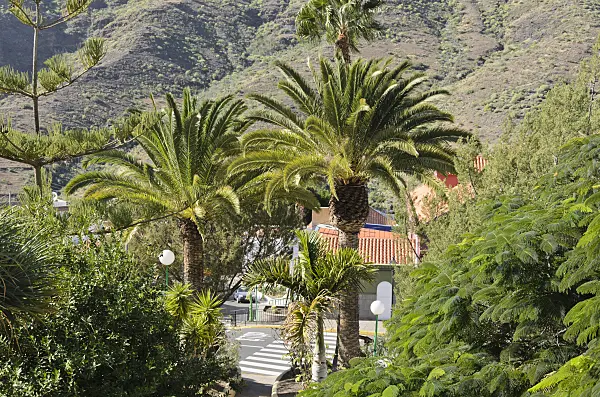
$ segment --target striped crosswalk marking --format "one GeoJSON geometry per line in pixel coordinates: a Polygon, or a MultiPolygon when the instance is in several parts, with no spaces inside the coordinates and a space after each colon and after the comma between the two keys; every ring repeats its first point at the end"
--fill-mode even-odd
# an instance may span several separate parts
{"type": "MultiPolygon", "coordinates": [[[[259,351],[240,361],[240,367],[243,376],[254,374],[272,376],[277,376],[291,368],[290,358],[288,356],[289,353],[283,341],[278,340],[270,343],[259,351]]],[[[327,358],[331,359],[335,351],[336,341],[337,338],[335,333],[325,333],[325,341],[327,358]]]]}
{"type": "Polygon", "coordinates": [[[256,374],[273,376],[277,376],[282,372],[280,371],[269,371],[256,368],[252,368],[241,366],[240,367],[242,374],[247,373],[252,373],[256,374]]]}
{"type": "Polygon", "coordinates": [[[272,364],[262,363],[244,360],[242,360],[241,362],[240,360],[240,365],[248,366],[252,366],[256,365],[262,368],[279,370],[281,371],[286,370],[290,368],[290,365],[285,364],[283,363],[278,365],[272,364]]]}
{"type": "Polygon", "coordinates": [[[285,354],[266,353],[264,353],[261,351],[254,353],[253,357],[254,356],[260,356],[276,358],[283,359],[285,354]]]}
{"type": "Polygon", "coordinates": [[[290,362],[282,359],[267,358],[260,356],[256,356],[252,355],[254,356],[247,357],[245,361],[255,361],[260,363],[273,364],[286,366],[290,366],[290,362]]]}
{"type": "Polygon", "coordinates": [[[268,352],[279,353],[283,355],[288,354],[288,352],[287,350],[277,349],[268,348],[264,348],[260,351],[263,352],[268,352]]]}

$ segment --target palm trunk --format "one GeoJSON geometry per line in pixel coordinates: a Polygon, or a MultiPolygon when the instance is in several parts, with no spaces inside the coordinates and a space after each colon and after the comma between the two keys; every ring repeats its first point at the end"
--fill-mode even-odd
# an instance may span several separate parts
{"type": "MultiPolygon", "coordinates": [[[[356,184],[336,184],[337,199],[332,196],[330,203],[330,213],[331,223],[339,229],[339,248],[349,248],[358,249],[359,243],[359,232],[366,222],[369,212],[367,185],[360,182],[356,184]]],[[[348,367],[351,359],[362,355],[359,340],[360,327],[359,322],[359,290],[349,290],[342,297],[339,310],[339,331],[338,335],[339,359],[341,366],[348,367]]]]}
{"type": "Polygon", "coordinates": [[[200,291],[203,285],[204,275],[203,248],[203,241],[196,224],[192,220],[186,219],[179,220],[181,237],[183,241],[183,275],[184,283],[189,283],[194,290],[200,291]]]}
{"type": "Polygon", "coordinates": [[[312,382],[319,382],[323,380],[327,377],[327,366],[326,351],[324,337],[324,328],[323,317],[321,313],[319,313],[317,321],[317,336],[314,349],[312,369],[312,382]]]}
{"type": "Polygon", "coordinates": [[[346,64],[351,64],[350,47],[349,38],[346,32],[342,31],[338,35],[338,39],[336,40],[335,45],[336,49],[341,53],[343,59],[346,64]]]}

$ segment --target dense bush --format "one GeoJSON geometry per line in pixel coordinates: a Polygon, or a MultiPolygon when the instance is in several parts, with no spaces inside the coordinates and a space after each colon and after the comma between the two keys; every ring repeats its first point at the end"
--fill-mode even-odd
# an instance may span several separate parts
{"type": "Polygon", "coordinates": [[[600,135],[573,140],[557,159],[558,165],[541,178],[534,193],[525,197],[510,195],[496,198],[481,204],[482,224],[433,263],[424,264],[412,274],[416,282],[415,290],[400,304],[388,326],[390,356],[382,361],[358,360],[351,369],[332,375],[324,384],[306,392],[304,396],[479,396],[483,397],[546,396],[596,396],[600,391],[600,354],[598,334],[600,327],[600,262],[597,257],[600,244],[600,135]]]}
{"type": "Polygon", "coordinates": [[[35,321],[28,321],[14,327],[14,339],[0,338],[0,395],[13,397],[28,396],[181,396],[204,395],[214,382],[221,379],[237,379],[236,363],[222,351],[201,358],[187,354],[181,342],[174,317],[165,311],[163,293],[150,283],[151,278],[130,261],[119,245],[102,238],[96,242],[88,242],[73,246],[69,243],[61,256],[63,265],[58,283],[63,294],[51,304],[52,312],[35,321]]]}

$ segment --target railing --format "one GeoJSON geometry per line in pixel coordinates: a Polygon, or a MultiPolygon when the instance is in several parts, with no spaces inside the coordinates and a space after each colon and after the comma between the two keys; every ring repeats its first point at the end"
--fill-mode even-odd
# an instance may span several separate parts
{"type": "Polygon", "coordinates": [[[269,308],[265,309],[259,309],[257,310],[253,309],[251,314],[250,309],[242,309],[230,311],[223,316],[224,321],[232,326],[239,326],[253,324],[282,324],[285,319],[286,315],[285,311],[279,310],[274,311],[269,308]]]}
{"type": "Polygon", "coordinates": [[[17,194],[5,193],[1,193],[0,196],[0,207],[7,206],[14,206],[19,205],[18,195],[17,194]]]}

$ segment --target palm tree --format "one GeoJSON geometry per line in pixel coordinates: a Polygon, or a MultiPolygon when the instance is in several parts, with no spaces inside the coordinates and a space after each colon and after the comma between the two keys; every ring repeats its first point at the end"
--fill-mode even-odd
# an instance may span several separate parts
{"type": "Polygon", "coordinates": [[[52,286],[55,268],[52,250],[52,244],[43,237],[39,232],[33,233],[29,231],[28,227],[17,220],[12,210],[0,210],[0,334],[10,334],[11,324],[16,320],[25,315],[35,315],[43,313],[49,310],[51,298],[57,293],[52,286]]]}
{"type": "Polygon", "coordinates": [[[294,260],[288,257],[271,258],[257,261],[250,265],[243,279],[244,284],[250,288],[259,285],[268,288],[285,287],[301,299],[287,315],[300,320],[291,322],[296,326],[292,333],[298,338],[305,340],[306,330],[316,330],[315,345],[312,368],[312,380],[319,382],[327,376],[326,353],[324,338],[324,314],[347,289],[357,290],[362,288],[363,282],[372,280],[376,268],[366,263],[356,250],[345,248],[332,253],[317,232],[297,231],[299,243],[299,256],[294,260]]]}
{"type": "Polygon", "coordinates": [[[300,10],[296,19],[297,35],[301,38],[319,42],[324,34],[327,42],[333,44],[346,63],[350,63],[350,52],[358,52],[357,46],[360,39],[373,40],[382,27],[374,18],[375,14],[383,3],[383,0],[309,0],[300,10]]]}
{"type": "Polygon", "coordinates": [[[69,194],[86,187],[84,197],[89,199],[104,200],[114,199],[138,205],[154,216],[141,222],[173,216],[178,220],[183,247],[184,281],[197,290],[202,287],[204,278],[203,243],[203,226],[205,222],[239,215],[240,206],[237,189],[227,184],[225,172],[230,158],[238,152],[239,145],[238,136],[247,126],[241,116],[246,108],[242,101],[234,99],[230,96],[215,100],[207,100],[200,103],[191,95],[190,89],[184,90],[182,109],[178,108],[172,95],[166,95],[167,111],[155,111],[146,115],[144,123],[145,132],[136,139],[151,162],[145,162],[129,154],[115,150],[91,156],[84,163],[85,167],[100,163],[117,166],[118,172],[107,170],[89,172],[75,176],[64,189],[69,194]]]}
{"type": "Polygon", "coordinates": [[[190,285],[177,283],[166,293],[165,308],[176,320],[179,327],[182,340],[186,342],[186,347],[195,357],[200,354],[204,357],[216,353],[225,341],[225,328],[222,321],[222,315],[220,307],[222,303],[221,299],[214,294],[209,289],[195,294],[190,285]]]}
{"type": "MultiPolygon", "coordinates": [[[[332,194],[330,201],[330,215],[332,224],[338,228],[340,247],[358,248],[358,233],[365,223],[369,212],[367,183],[373,179],[379,179],[402,198],[406,193],[406,177],[415,177],[422,181],[434,183],[433,170],[445,172],[453,171],[454,152],[449,143],[470,135],[465,131],[442,123],[454,121],[451,115],[438,109],[430,100],[447,92],[439,90],[420,90],[426,81],[424,74],[414,73],[404,77],[410,66],[408,61],[394,67],[389,60],[357,60],[348,66],[338,59],[333,63],[325,59],[320,59],[320,72],[312,69],[313,85],[288,65],[276,63],[286,78],[278,86],[294,103],[294,108],[269,97],[258,95],[250,96],[264,105],[265,109],[251,113],[248,118],[272,125],[274,129],[262,129],[246,133],[242,138],[245,155],[235,160],[230,167],[232,174],[261,169],[261,177],[266,185],[265,201],[269,203],[278,191],[292,189],[297,192],[304,189],[303,197],[309,194],[308,188],[317,181],[326,181],[332,194]]],[[[359,355],[358,294],[350,290],[340,306],[340,362],[346,366],[351,358],[359,355]]]]}

